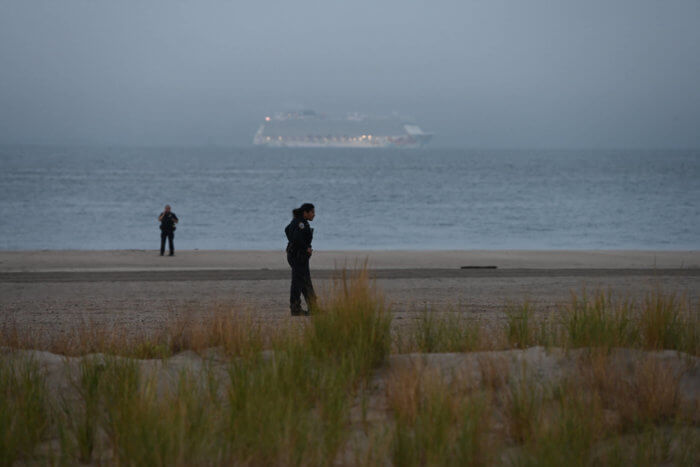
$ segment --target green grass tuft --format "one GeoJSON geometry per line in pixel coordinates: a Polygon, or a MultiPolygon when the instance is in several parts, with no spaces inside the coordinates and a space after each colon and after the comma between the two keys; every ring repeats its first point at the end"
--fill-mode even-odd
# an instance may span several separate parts
{"type": "Polygon", "coordinates": [[[36,362],[32,359],[8,360],[2,358],[0,362],[0,465],[9,466],[21,459],[26,461],[33,458],[35,449],[46,433],[50,422],[50,416],[48,402],[48,394],[43,374],[36,362]]]}
{"type": "Polygon", "coordinates": [[[610,294],[600,293],[596,295],[591,299],[584,293],[581,299],[572,294],[572,300],[564,315],[564,326],[569,345],[573,347],[623,347],[632,346],[638,341],[638,333],[632,320],[632,306],[626,302],[615,303],[610,294]]]}
{"type": "Polygon", "coordinates": [[[490,462],[492,454],[487,437],[490,426],[487,415],[490,409],[487,397],[482,394],[475,394],[456,388],[452,388],[437,375],[414,370],[395,373],[389,383],[388,394],[390,405],[395,415],[395,425],[391,447],[392,462],[396,465],[482,465],[490,462]]]}

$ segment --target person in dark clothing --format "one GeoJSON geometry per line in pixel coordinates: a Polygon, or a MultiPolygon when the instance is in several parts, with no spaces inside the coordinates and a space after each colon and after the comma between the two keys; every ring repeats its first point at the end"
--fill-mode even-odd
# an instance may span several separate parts
{"type": "Polygon", "coordinates": [[[291,314],[294,316],[310,314],[316,303],[316,296],[312,284],[310,275],[309,262],[312,252],[313,229],[308,225],[315,217],[315,209],[313,204],[307,202],[293,211],[293,219],[285,228],[288,244],[286,249],[288,262],[292,271],[290,295],[290,302],[291,314]],[[303,310],[301,306],[301,297],[302,293],[307,304],[308,310],[303,310]]]}
{"type": "Polygon", "coordinates": [[[171,211],[171,205],[165,205],[164,211],[158,216],[158,221],[160,221],[161,239],[160,255],[164,256],[166,237],[169,242],[169,249],[170,251],[169,256],[174,256],[174,232],[176,229],[175,223],[176,225],[179,221],[178,217],[171,211]]]}

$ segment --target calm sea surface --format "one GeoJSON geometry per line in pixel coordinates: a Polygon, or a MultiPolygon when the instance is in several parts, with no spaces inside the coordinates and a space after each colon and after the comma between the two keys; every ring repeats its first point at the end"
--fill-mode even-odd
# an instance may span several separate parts
{"type": "Polygon", "coordinates": [[[291,209],[307,201],[316,203],[315,245],[316,249],[700,249],[700,151],[489,151],[434,149],[411,151],[318,150],[241,148],[237,149],[156,149],[0,147],[0,249],[156,249],[159,245],[158,215],[168,202],[181,220],[175,237],[176,249],[282,249],[286,243],[283,230],[290,218],[291,209]]]}

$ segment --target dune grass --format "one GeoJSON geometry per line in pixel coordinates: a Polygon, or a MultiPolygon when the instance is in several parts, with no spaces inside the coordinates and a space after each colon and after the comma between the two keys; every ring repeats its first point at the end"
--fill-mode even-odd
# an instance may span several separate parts
{"type": "Polygon", "coordinates": [[[231,458],[257,464],[324,464],[335,458],[347,434],[347,418],[353,395],[358,386],[370,376],[372,370],[383,363],[390,346],[390,316],[380,296],[370,284],[365,271],[352,279],[342,276],[334,283],[330,295],[321,301],[318,312],[300,334],[283,335],[273,343],[274,356],[266,361],[257,358],[232,362],[229,371],[226,429],[231,458]]]}
{"type": "Polygon", "coordinates": [[[693,305],[673,294],[666,294],[660,291],[650,292],[641,302],[619,299],[611,292],[599,292],[591,295],[585,291],[580,295],[572,293],[570,301],[557,311],[545,315],[538,312],[532,303],[510,304],[505,307],[505,318],[500,329],[483,327],[474,319],[469,319],[452,312],[424,311],[407,332],[394,334],[394,347],[398,353],[419,352],[459,352],[485,350],[527,348],[533,346],[573,348],[589,347],[610,349],[615,347],[634,348],[649,350],[675,350],[700,357],[700,304],[693,305]]]}
{"type": "Polygon", "coordinates": [[[697,423],[690,420],[678,402],[678,378],[656,360],[642,358],[634,362],[630,375],[625,375],[605,353],[588,354],[579,364],[579,370],[556,384],[538,384],[530,381],[517,388],[518,392],[517,419],[527,429],[516,432],[520,435],[519,448],[512,453],[509,462],[518,465],[653,465],[667,463],[675,465],[693,465],[699,460],[697,452],[690,451],[700,442],[697,423]],[[665,440],[665,449],[649,449],[638,442],[646,437],[652,444],[665,440]],[[533,412],[522,418],[521,412],[533,412]]]}
{"type": "MultiPolygon", "coordinates": [[[[382,298],[370,282],[366,269],[352,275],[344,273],[337,279],[312,319],[286,323],[278,329],[266,329],[243,315],[218,310],[206,322],[178,322],[161,333],[137,340],[90,330],[77,335],[84,338],[53,346],[69,355],[98,351],[102,353],[65,363],[70,376],[70,397],[61,395],[50,405],[41,370],[30,361],[3,359],[0,368],[0,418],[2,434],[0,456],[9,465],[17,459],[31,459],[36,446],[48,437],[58,438],[58,447],[42,455],[45,462],[155,465],[239,464],[254,465],[275,465],[326,464],[336,457],[348,435],[348,417],[354,395],[365,385],[373,370],[384,363],[390,348],[390,314],[382,298]],[[186,369],[168,378],[177,380],[163,387],[157,364],[145,367],[132,357],[165,359],[181,350],[202,351],[216,347],[227,361],[207,362],[201,370],[186,369]]],[[[22,343],[16,332],[14,344],[22,343]]]]}
{"type": "Polygon", "coordinates": [[[440,352],[465,352],[480,349],[484,343],[481,341],[483,334],[478,322],[468,319],[454,311],[440,312],[432,311],[426,308],[421,313],[417,324],[406,332],[394,334],[394,347],[398,353],[417,352],[435,353],[440,352]]]}
{"type": "Polygon", "coordinates": [[[105,366],[93,358],[85,358],[79,362],[79,372],[71,382],[77,396],[77,402],[68,401],[64,396],[59,402],[61,421],[58,426],[60,430],[60,440],[65,454],[69,453],[80,461],[86,463],[90,462],[97,443],[97,432],[99,424],[101,387],[106,383],[102,382],[105,366]]]}
{"type": "Polygon", "coordinates": [[[388,399],[395,418],[395,425],[391,450],[391,459],[395,465],[484,465],[492,460],[493,453],[488,441],[490,402],[488,394],[463,391],[455,391],[438,375],[419,368],[395,372],[390,379],[388,387],[388,399]]]}
{"type": "Polygon", "coordinates": [[[31,359],[18,361],[10,361],[0,358],[0,464],[9,466],[19,459],[32,459],[36,447],[43,438],[49,426],[50,418],[48,399],[48,391],[39,367],[35,361],[31,359]]]}
{"type": "Polygon", "coordinates": [[[279,329],[259,322],[251,311],[233,309],[230,305],[219,303],[211,306],[204,310],[189,310],[185,313],[168,321],[157,331],[136,331],[114,325],[98,325],[86,318],[66,332],[59,335],[42,336],[37,334],[28,328],[23,328],[9,318],[0,323],[0,341],[5,346],[11,348],[43,350],[66,356],[81,356],[96,353],[101,353],[141,359],[166,358],[185,350],[200,351],[211,348],[218,348],[231,357],[255,354],[271,343],[279,329]]]}
{"type": "MultiPolygon", "coordinates": [[[[641,303],[617,299],[610,293],[574,296],[559,312],[542,315],[532,303],[507,306],[500,327],[489,327],[453,312],[423,312],[412,326],[391,334],[391,311],[364,271],[339,274],[313,317],[288,320],[274,328],[256,321],[251,313],[238,313],[220,305],[208,313],[177,320],[157,333],[138,336],[88,326],[43,348],[79,357],[65,360],[65,385],[48,387],[48,372],[31,358],[17,358],[6,348],[0,356],[0,465],[19,463],[130,465],[325,465],[334,463],[416,465],[525,465],[658,464],[697,465],[700,442],[700,411],[681,397],[680,374],[654,355],[657,350],[674,350],[698,357],[698,310],[676,296],[653,291],[641,303]],[[575,355],[575,366],[559,379],[544,379],[536,368],[514,364],[505,354],[479,353],[475,373],[464,379],[423,366],[388,368],[384,365],[392,349],[401,352],[465,352],[500,349],[522,349],[536,345],[561,348],[575,355]],[[202,354],[201,367],[168,365],[170,357],[187,350],[202,354]],[[370,398],[385,409],[372,420],[366,419],[370,398]]],[[[4,347],[25,348],[38,343],[30,334],[6,325],[2,333],[4,347]]]]}

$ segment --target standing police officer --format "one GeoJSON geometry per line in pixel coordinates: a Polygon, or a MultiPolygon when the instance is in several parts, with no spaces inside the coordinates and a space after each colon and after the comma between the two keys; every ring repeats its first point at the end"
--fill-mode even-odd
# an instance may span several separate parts
{"type": "Polygon", "coordinates": [[[298,208],[293,210],[293,219],[284,230],[288,240],[288,244],[286,249],[288,262],[292,270],[292,275],[290,295],[290,307],[292,316],[308,315],[315,305],[316,297],[311,281],[309,265],[309,260],[313,251],[311,245],[313,237],[313,230],[308,223],[315,218],[315,209],[313,204],[305,203],[298,208]],[[302,293],[309,309],[304,311],[301,307],[301,297],[302,293]]]}
{"type": "Polygon", "coordinates": [[[170,256],[174,256],[174,232],[176,229],[175,224],[177,224],[179,220],[177,216],[171,211],[171,205],[165,205],[164,211],[159,215],[158,220],[162,223],[160,224],[161,236],[160,256],[164,256],[166,238],[168,239],[169,243],[170,256]]]}

